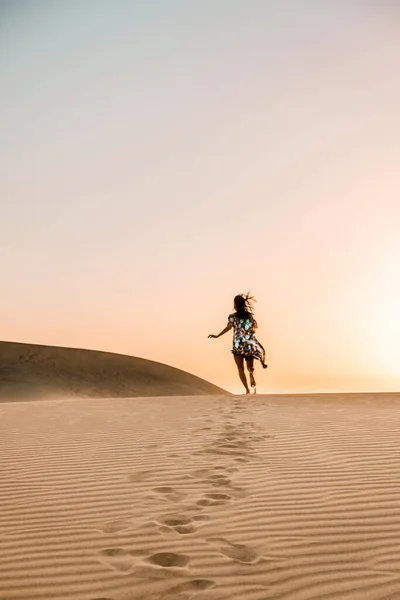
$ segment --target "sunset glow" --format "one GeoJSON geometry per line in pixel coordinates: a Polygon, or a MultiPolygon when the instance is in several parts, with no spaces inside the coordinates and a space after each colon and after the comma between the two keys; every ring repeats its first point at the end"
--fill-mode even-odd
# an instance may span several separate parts
{"type": "Polygon", "coordinates": [[[3,40],[0,68],[2,134],[0,140],[1,255],[2,291],[0,302],[2,340],[99,349],[152,359],[186,370],[229,390],[242,392],[231,354],[231,333],[215,341],[206,338],[225,327],[235,294],[251,290],[257,298],[258,337],[267,349],[268,371],[257,370],[258,392],[395,391],[400,386],[400,186],[399,167],[400,145],[400,23],[396,7],[384,2],[374,9],[360,3],[228,1],[200,2],[54,2],[34,0],[28,3],[4,3],[0,8],[0,33],[3,40]]]}

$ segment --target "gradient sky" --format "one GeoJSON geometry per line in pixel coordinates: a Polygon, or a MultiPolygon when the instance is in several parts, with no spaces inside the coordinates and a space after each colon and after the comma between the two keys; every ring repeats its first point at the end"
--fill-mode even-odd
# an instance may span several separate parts
{"type": "Polygon", "coordinates": [[[393,2],[322,0],[70,0],[66,2],[50,0],[0,1],[0,201],[1,339],[106,350],[149,358],[187,370],[234,392],[242,391],[230,352],[231,334],[214,341],[206,337],[223,329],[235,294],[251,290],[257,298],[258,336],[267,349],[269,371],[259,370],[259,392],[370,391],[398,390],[400,381],[400,12],[393,2]]]}

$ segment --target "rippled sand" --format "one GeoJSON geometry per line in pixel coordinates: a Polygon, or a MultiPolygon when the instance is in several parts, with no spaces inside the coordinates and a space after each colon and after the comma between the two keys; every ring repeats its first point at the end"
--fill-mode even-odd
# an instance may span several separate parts
{"type": "Polygon", "coordinates": [[[235,397],[231,396],[42,401],[0,404],[0,507],[0,600],[189,600],[329,600],[400,599],[400,395],[356,395],[235,397]]]}

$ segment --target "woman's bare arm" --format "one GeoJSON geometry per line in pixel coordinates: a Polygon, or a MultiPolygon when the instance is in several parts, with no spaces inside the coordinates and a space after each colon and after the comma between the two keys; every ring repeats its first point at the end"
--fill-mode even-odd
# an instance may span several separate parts
{"type": "Polygon", "coordinates": [[[232,323],[229,322],[225,328],[217,335],[210,334],[208,337],[209,338],[218,338],[228,332],[232,327],[232,323]]]}

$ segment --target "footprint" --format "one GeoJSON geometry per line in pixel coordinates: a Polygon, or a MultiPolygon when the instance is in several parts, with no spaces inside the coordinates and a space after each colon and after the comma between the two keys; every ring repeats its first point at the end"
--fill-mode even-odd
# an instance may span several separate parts
{"type": "Polygon", "coordinates": [[[120,548],[106,548],[100,552],[100,560],[112,568],[121,571],[128,571],[132,568],[133,564],[132,555],[125,550],[120,548]]]}
{"type": "Polygon", "coordinates": [[[148,562],[154,565],[166,568],[178,567],[182,568],[188,565],[191,559],[186,555],[169,552],[162,552],[154,554],[147,559],[147,563],[148,562]]]}
{"type": "Polygon", "coordinates": [[[204,499],[200,499],[197,503],[198,506],[201,507],[213,506],[225,504],[222,502],[216,502],[209,499],[203,498],[204,499]]]}
{"type": "Polygon", "coordinates": [[[130,483],[135,483],[143,481],[147,479],[149,475],[149,471],[139,471],[134,473],[133,473],[128,476],[128,481],[132,482],[130,483]]]}
{"type": "Polygon", "coordinates": [[[175,531],[180,534],[182,535],[194,533],[196,530],[196,528],[192,525],[186,525],[188,526],[181,525],[183,526],[178,526],[174,527],[175,531]]]}
{"type": "MultiPolygon", "coordinates": [[[[175,515],[171,514],[160,518],[155,522],[159,527],[159,531],[162,533],[169,533],[173,530],[182,535],[194,533],[201,524],[209,520],[209,517],[201,515],[185,516],[177,514],[175,515]]],[[[194,508],[199,511],[198,505],[194,508]]]]}
{"type": "Polygon", "coordinates": [[[242,448],[249,445],[247,444],[249,443],[242,441],[237,441],[230,440],[222,443],[221,442],[220,447],[237,450],[242,448]]]}
{"type": "Polygon", "coordinates": [[[225,504],[233,499],[230,495],[223,493],[209,493],[204,495],[204,497],[197,502],[198,506],[217,506],[225,504]]]}
{"type": "Polygon", "coordinates": [[[223,436],[223,441],[225,441],[225,443],[235,443],[239,441],[240,439],[238,434],[234,433],[231,434],[227,433],[224,438],[223,436]]]}
{"type": "Polygon", "coordinates": [[[231,480],[227,477],[222,474],[220,475],[211,475],[207,478],[207,482],[214,486],[226,486],[224,487],[230,486],[231,482],[231,480]]]}
{"type": "Polygon", "coordinates": [[[232,500],[232,498],[229,494],[223,493],[208,493],[210,494],[205,494],[205,497],[215,500],[223,500],[227,501],[232,500]]]}
{"type": "Polygon", "coordinates": [[[178,502],[182,500],[187,497],[187,494],[185,493],[180,492],[176,490],[172,487],[165,486],[161,486],[159,487],[153,488],[153,490],[152,491],[157,493],[164,497],[166,499],[172,501],[178,502]]]}
{"type": "Polygon", "coordinates": [[[211,538],[205,541],[217,546],[219,550],[222,554],[235,561],[247,564],[253,564],[260,560],[261,556],[251,548],[245,545],[239,544],[234,544],[222,538],[211,538]]]}
{"type": "Polygon", "coordinates": [[[209,475],[212,471],[212,469],[208,468],[201,468],[194,471],[193,470],[192,476],[198,478],[203,478],[209,475]]]}
{"type": "Polygon", "coordinates": [[[229,456],[230,455],[235,454],[235,452],[233,452],[229,449],[220,449],[217,447],[213,448],[208,448],[202,451],[202,453],[208,454],[221,455],[225,455],[229,456]]]}
{"type": "Polygon", "coordinates": [[[160,521],[164,527],[161,528],[165,531],[165,525],[168,529],[167,530],[168,532],[171,528],[180,534],[188,534],[193,533],[196,529],[192,522],[192,519],[189,517],[176,517],[170,516],[160,520],[160,521]]]}
{"type": "Polygon", "coordinates": [[[194,471],[191,477],[193,478],[205,480],[209,483],[216,482],[222,482],[226,483],[231,481],[224,472],[228,470],[224,467],[215,467],[212,469],[201,469],[194,471]]]}
{"type": "Polygon", "coordinates": [[[114,533],[128,529],[131,525],[132,524],[128,521],[124,520],[118,520],[114,521],[111,521],[101,526],[100,529],[105,533],[114,533]]]}
{"type": "Polygon", "coordinates": [[[209,516],[205,515],[202,515],[201,514],[193,516],[193,521],[202,522],[207,522],[211,520],[209,516]]]}
{"type": "Polygon", "coordinates": [[[106,548],[99,553],[103,556],[115,558],[118,558],[116,559],[123,557],[128,556],[128,552],[126,550],[119,548],[106,548]]]}
{"type": "Polygon", "coordinates": [[[199,592],[213,587],[217,584],[213,580],[201,579],[196,579],[198,580],[193,580],[177,585],[168,591],[178,594],[182,592],[199,592]]]}
{"type": "Polygon", "coordinates": [[[229,486],[229,492],[232,496],[235,499],[239,499],[247,497],[250,495],[246,490],[240,487],[235,487],[231,486],[230,488],[229,486]]]}
{"type": "Polygon", "coordinates": [[[191,519],[186,517],[171,517],[164,519],[163,523],[171,527],[174,527],[182,525],[187,525],[191,523],[191,519]]]}

